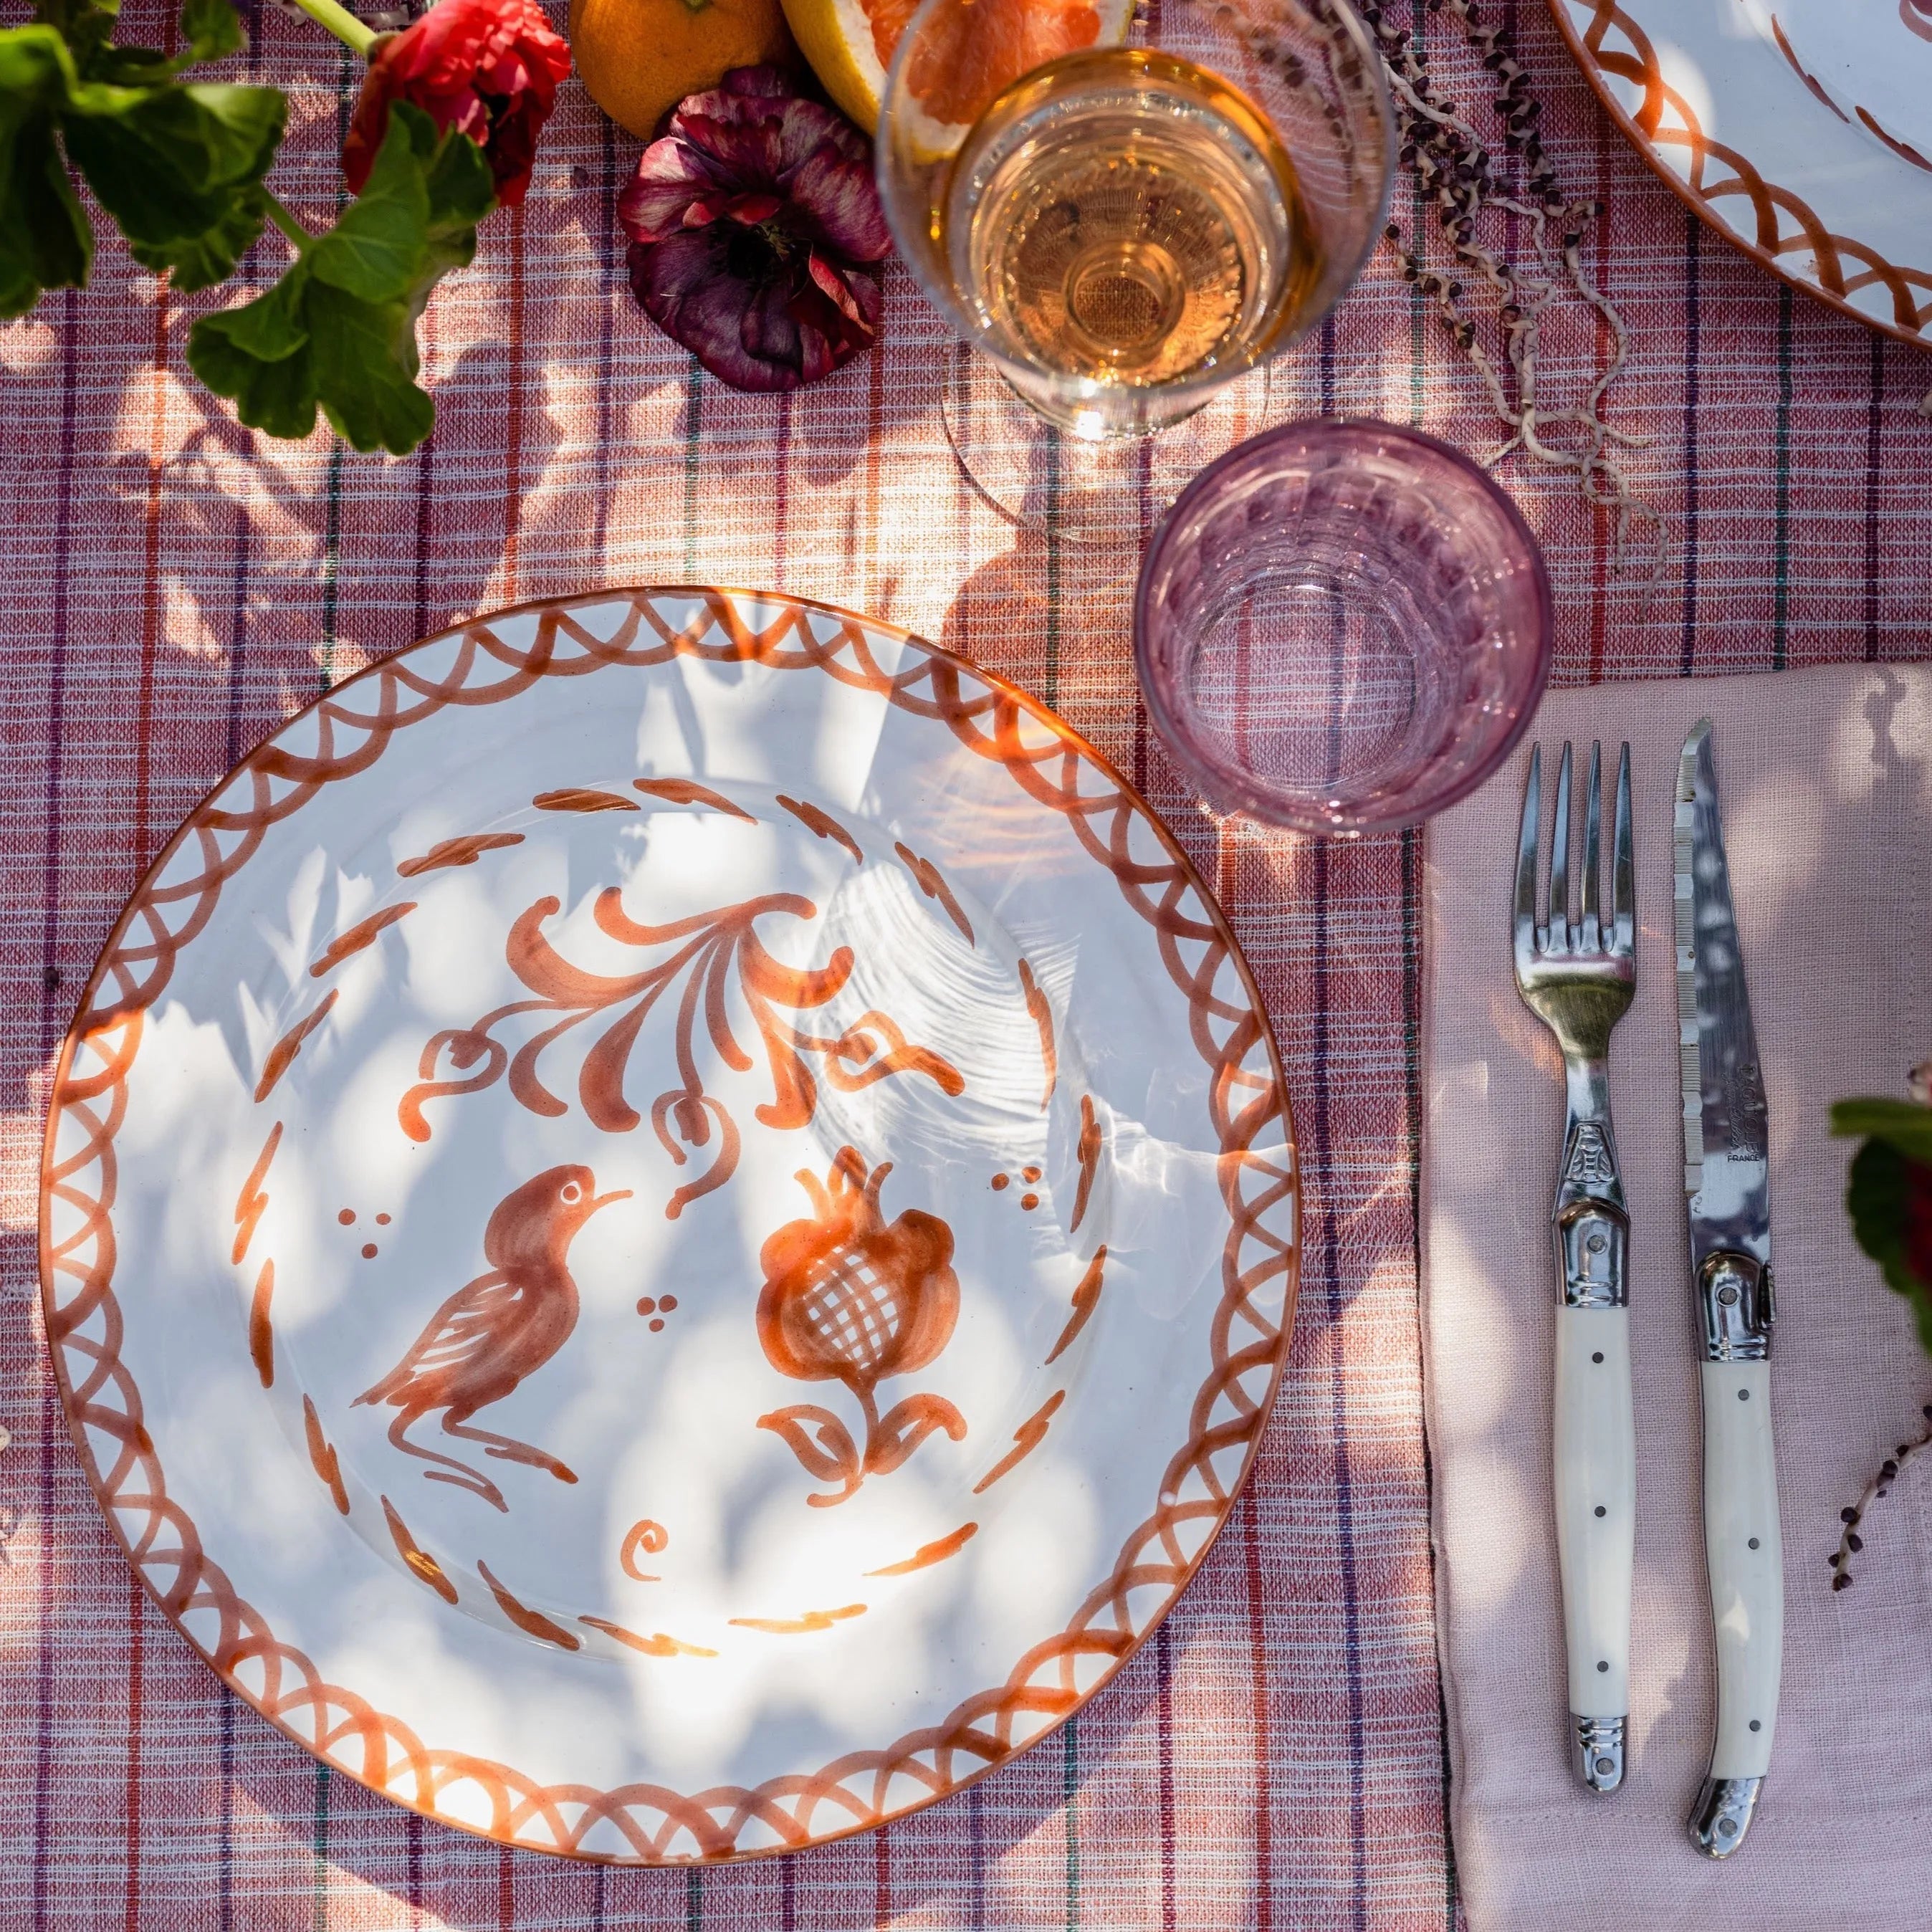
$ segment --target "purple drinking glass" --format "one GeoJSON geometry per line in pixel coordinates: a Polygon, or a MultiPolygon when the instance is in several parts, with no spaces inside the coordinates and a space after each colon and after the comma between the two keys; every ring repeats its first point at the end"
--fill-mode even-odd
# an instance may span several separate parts
{"type": "Polygon", "coordinates": [[[1212,805],[1273,824],[1328,836],[1358,836],[1412,826],[1466,796],[1498,767],[1526,728],[1545,685],[1553,639],[1551,594],[1538,547],[1510,498],[1484,471],[1435,438],[1378,422],[1320,419],[1284,424],[1243,443],[1201,472],[1154,533],[1141,570],[1134,614],[1136,664],[1150,716],[1177,759],[1212,805]]]}

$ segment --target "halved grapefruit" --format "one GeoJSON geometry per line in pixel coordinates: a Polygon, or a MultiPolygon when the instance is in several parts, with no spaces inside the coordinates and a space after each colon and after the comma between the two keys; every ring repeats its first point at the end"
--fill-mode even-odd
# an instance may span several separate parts
{"type": "MultiPolygon", "coordinates": [[[[1066,53],[1124,43],[1132,16],[1132,0],[969,0],[938,34],[910,76],[913,92],[926,115],[938,122],[959,127],[972,124],[1006,86],[1046,62],[1066,53]]],[[[783,0],[784,10],[799,47],[837,105],[869,132],[875,130],[888,65],[920,0],[783,0]]]]}

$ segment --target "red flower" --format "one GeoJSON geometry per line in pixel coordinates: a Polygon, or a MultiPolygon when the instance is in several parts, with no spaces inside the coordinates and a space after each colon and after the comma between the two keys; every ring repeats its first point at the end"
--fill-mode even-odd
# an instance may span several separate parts
{"type": "Polygon", "coordinates": [[[782,69],[759,66],[728,72],[718,89],[688,97],[672,115],[666,135],[646,149],[620,204],[620,220],[634,241],[628,255],[633,290],[650,318],[722,380],[747,391],[787,390],[830,373],[875,339],[880,312],[879,282],[863,266],[882,262],[891,248],[864,137],[833,110],[802,95],[782,69]]]}
{"type": "Polygon", "coordinates": [[[377,38],[342,154],[344,175],[351,190],[360,193],[386,134],[391,101],[404,100],[429,113],[440,131],[454,128],[473,138],[490,164],[499,203],[514,208],[523,202],[532,166],[538,131],[552,110],[557,86],[570,71],[570,52],[535,0],[440,0],[405,30],[377,38]]]}

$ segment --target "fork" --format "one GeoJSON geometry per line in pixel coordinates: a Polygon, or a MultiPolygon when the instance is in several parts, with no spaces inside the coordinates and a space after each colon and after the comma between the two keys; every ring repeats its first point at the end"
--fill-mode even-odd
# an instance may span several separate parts
{"type": "Polygon", "coordinates": [[[1521,823],[1514,912],[1514,967],[1521,998],[1556,1036],[1564,1055],[1568,1112],[1552,1222],[1558,1286],[1552,1419],[1555,1515],[1563,1604],[1574,1768],[1584,1785],[1600,1794],[1617,1790],[1624,1780],[1634,1528],[1634,1435],[1626,1276],[1629,1217],[1618,1172],[1610,1103],[1607,1055],[1611,1034],[1635,992],[1634,904],[1628,744],[1623,746],[1615,802],[1610,916],[1602,916],[1600,898],[1600,747],[1591,748],[1577,918],[1570,918],[1571,746],[1564,743],[1558,779],[1549,868],[1549,916],[1537,920],[1541,776],[1540,746],[1532,750],[1521,823]]]}

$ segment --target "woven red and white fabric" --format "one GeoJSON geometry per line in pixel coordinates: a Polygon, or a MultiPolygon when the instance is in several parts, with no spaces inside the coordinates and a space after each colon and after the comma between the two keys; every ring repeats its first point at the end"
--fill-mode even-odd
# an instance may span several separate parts
{"type": "MultiPolygon", "coordinates": [[[[1096,552],[1015,536],[961,481],[938,413],[955,351],[901,272],[888,274],[884,343],[824,384],[782,400],[726,392],[641,318],[624,286],[614,201],[636,147],[568,85],[524,211],[489,224],[476,264],[438,293],[424,329],[439,418],[433,442],[400,464],[252,437],[186,375],[182,350],[194,313],[105,242],[93,286],[0,330],[0,695],[4,1280],[0,1292],[0,1927],[337,1932],[363,1928],[1452,1928],[1458,1919],[1434,1633],[1415,1300],[1420,839],[1323,847],[1205,818],[1149,736],[1136,699],[1127,629],[1134,545],[1096,552]],[[146,860],[198,796],[272,724],[349,669],[472,611],[551,592],[682,580],[784,588],[862,609],[962,649],[1052,703],[1139,783],[1223,896],[1269,1005],[1286,1064],[1305,1161],[1306,1253],[1294,1350],[1251,1490],[1174,1616],[1079,1720],[959,1798],[873,1834],[806,1855],[700,1872],[610,1871],[518,1853],[423,1822],[333,1775],[230,1697],[136,1588],[83,1483],[53,1392],[37,1303],[35,1190],[48,1070],[90,962],[146,860]]],[[[1916,413],[1932,362],[1784,290],[1698,227],[1598,114],[1539,10],[1522,10],[1522,55],[1547,103],[1543,136],[1572,188],[1604,201],[1590,265],[1632,325],[1633,365],[1616,393],[1619,425],[1654,439],[1629,464],[1672,539],[1662,579],[1615,573],[1610,520],[1518,457],[1502,467],[1550,556],[1565,682],[1928,653],[1932,427],[1916,413]]],[[[1501,441],[1474,374],[1383,255],[1324,330],[1277,366],[1270,407],[1283,416],[1335,410],[1413,422],[1484,455],[1501,441]]],[[[275,182],[298,210],[327,218],[352,66],[310,25],[251,3],[252,63],[293,92],[293,130],[275,182]]],[[[1608,345],[1580,333],[1567,352],[1579,372],[1608,345]]],[[[1448,30],[1418,7],[1432,49],[1448,30]]]]}

